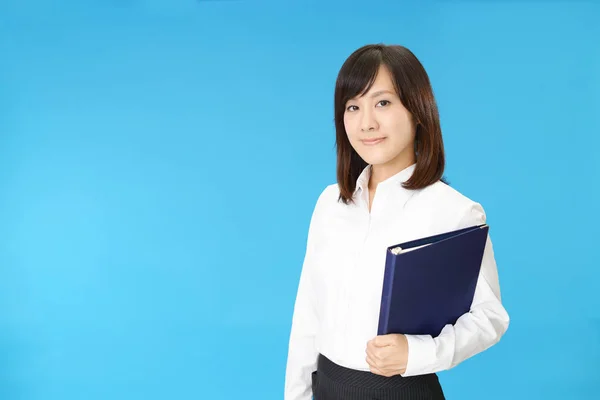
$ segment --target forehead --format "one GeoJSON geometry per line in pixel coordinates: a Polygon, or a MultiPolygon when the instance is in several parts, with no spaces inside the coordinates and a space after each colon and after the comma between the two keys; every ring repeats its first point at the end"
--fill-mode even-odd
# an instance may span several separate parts
{"type": "Polygon", "coordinates": [[[374,79],[372,84],[366,86],[361,93],[357,94],[353,99],[356,99],[364,97],[368,97],[374,95],[378,92],[384,91],[388,91],[393,93],[397,93],[396,92],[391,75],[388,70],[385,66],[380,66],[374,79]],[[364,92],[364,91],[368,86],[368,91],[364,92]]]}
{"type": "Polygon", "coordinates": [[[385,89],[393,91],[394,87],[391,76],[388,70],[385,66],[380,66],[377,74],[372,86],[367,93],[370,93],[379,90],[385,89]]]}

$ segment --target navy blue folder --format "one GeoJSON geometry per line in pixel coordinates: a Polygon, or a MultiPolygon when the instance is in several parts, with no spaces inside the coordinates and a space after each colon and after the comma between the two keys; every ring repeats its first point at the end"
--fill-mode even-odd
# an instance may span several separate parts
{"type": "Polygon", "coordinates": [[[412,241],[388,247],[386,253],[386,261],[379,319],[378,335],[395,333],[404,334],[428,334],[436,338],[446,324],[454,324],[459,317],[470,310],[474,295],[489,229],[487,223],[412,241]]]}

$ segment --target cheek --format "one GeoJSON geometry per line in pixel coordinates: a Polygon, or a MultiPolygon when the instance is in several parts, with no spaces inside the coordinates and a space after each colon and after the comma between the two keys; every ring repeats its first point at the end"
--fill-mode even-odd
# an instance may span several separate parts
{"type": "Polygon", "coordinates": [[[344,125],[347,136],[351,139],[353,139],[356,134],[356,130],[355,123],[350,119],[345,117],[344,121],[344,125]]]}
{"type": "Polygon", "coordinates": [[[343,120],[345,128],[347,132],[350,132],[351,124],[351,120],[346,115],[343,120]]]}
{"type": "Polygon", "coordinates": [[[414,129],[411,122],[408,118],[390,118],[385,121],[386,126],[386,130],[393,133],[395,140],[406,141],[410,141],[414,133],[414,129]]]}

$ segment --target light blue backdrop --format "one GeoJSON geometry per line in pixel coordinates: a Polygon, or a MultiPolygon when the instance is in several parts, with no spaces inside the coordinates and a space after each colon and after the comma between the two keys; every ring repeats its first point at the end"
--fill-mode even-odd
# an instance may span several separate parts
{"type": "Polygon", "coordinates": [[[598,248],[600,71],[600,7],[597,2],[420,2],[300,2],[132,0],[23,1],[3,0],[0,4],[0,394],[2,400],[189,399],[281,399],[291,315],[310,214],[320,190],[335,180],[333,86],[340,65],[353,50],[369,42],[397,43],[411,47],[429,71],[440,106],[451,184],[486,207],[495,245],[504,301],[513,321],[500,345],[440,375],[449,399],[591,399],[600,390],[600,317],[598,248]]]}

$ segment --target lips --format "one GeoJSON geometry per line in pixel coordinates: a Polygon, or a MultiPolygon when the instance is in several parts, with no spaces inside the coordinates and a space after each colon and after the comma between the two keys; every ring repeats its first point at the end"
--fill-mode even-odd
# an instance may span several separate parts
{"type": "Polygon", "coordinates": [[[374,138],[364,139],[360,141],[365,145],[373,145],[381,143],[386,137],[376,137],[378,138],[374,138]]]}

